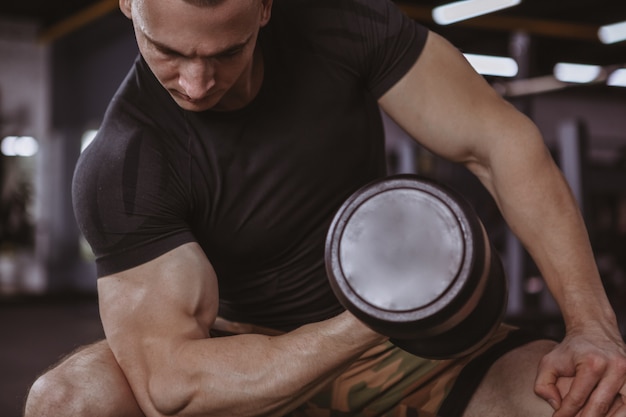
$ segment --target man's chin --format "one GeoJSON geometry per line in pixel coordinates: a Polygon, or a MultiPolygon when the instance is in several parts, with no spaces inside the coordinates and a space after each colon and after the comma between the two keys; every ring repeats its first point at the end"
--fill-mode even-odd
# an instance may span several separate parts
{"type": "Polygon", "coordinates": [[[178,94],[172,93],[170,94],[179,107],[187,111],[196,112],[201,112],[209,110],[218,111],[231,111],[240,109],[246,106],[249,102],[245,101],[232,100],[232,96],[229,100],[226,96],[221,96],[217,94],[214,94],[202,100],[196,101],[191,101],[179,96],[178,94]]]}
{"type": "Polygon", "coordinates": [[[201,100],[190,100],[183,96],[176,91],[169,90],[170,95],[179,107],[187,111],[196,112],[200,112],[212,109],[214,107],[219,103],[219,98],[215,94],[208,96],[201,100]]]}
{"type": "Polygon", "coordinates": [[[206,101],[198,102],[192,102],[175,98],[174,98],[179,107],[180,107],[184,110],[194,112],[200,112],[212,109],[215,105],[215,103],[206,101]]]}

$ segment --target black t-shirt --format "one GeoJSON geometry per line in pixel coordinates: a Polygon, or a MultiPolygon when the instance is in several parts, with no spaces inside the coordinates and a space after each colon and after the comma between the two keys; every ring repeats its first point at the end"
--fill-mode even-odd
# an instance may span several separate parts
{"type": "Polygon", "coordinates": [[[96,139],[82,154],[76,168],[73,187],[74,207],[78,224],[96,255],[98,276],[109,275],[141,264],[191,240],[199,243],[217,272],[220,296],[220,314],[227,318],[288,330],[302,324],[331,317],[342,310],[328,285],[324,262],[325,235],[336,210],[351,193],[368,182],[385,174],[384,132],[376,100],[407,72],[422,51],[427,31],[400,12],[388,0],[275,0],[270,24],[261,30],[259,40],[265,62],[265,75],[260,92],[250,104],[241,110],[228,112],[188,112],[176,105],[140,56],[110,104],[96,139]]]}

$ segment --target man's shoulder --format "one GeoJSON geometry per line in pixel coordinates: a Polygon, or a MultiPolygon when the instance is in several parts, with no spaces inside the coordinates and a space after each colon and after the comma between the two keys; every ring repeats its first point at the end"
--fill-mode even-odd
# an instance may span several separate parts
{"type": "Polygon", "coordinates": [[[118,88],[108,105],[102,123],[103,127],[110,125],[127,128],[133,125],[151,125],[175,116],[172,111],[177,109],[177,107],[167,92],[158,81],[142,57],[138,56],[135,62],[118,88]]]}
{"type": "Polygon", "coordinates": [[[107,149],[101,149],[100,152],[115,152],[141,140],[150,140],[158,142],[165,138],[169,138],[184,130],[184,121],[180,110],[154,77],[140,57],[132,67],[109,103],[96,136],[96,141],[107,142],[107,149]]]}
{"type": "Polygon", "coordinates": [[[123,161],[127,163],[134,156],[138,158],[138,154],[147,147],[158,152],[142,152],[146,155],[167,154],[166,150],[161,149],[166,142],[176,134],[176,129],[181,130],[175,121],[179,112],[177,108],[167,101],[170,97],[162,89],[156,80],[151,80],[152,75],[143,61],[139,57],[122,82],[110,102],[98,130],[94,140],[80,158],[80,162],[89,161],[89,169],[112,170],[124,167],[117,165],[123,161]]]}
{"type": "Polygon", "coordinates": [[[350,22],[352,18],[363,19],[372,19],[380,22],[381,16],[387,13],[389,8],[396,8],[395,4],[389,0],[275,0],[273,8],[273,20],[283,20],[295,28],[309,25],[313,22],[321,28],[327,27],[340,22],[344,28],[346,23],[350,26],[350,22]],[[291,20],[297,16],[299,20],[291,20]]]}
{"type": "Polygon", "coordinates": [[[370,57],[373,48],[384,47],[391,39],[411,37],[416,27],[414,22],[391,0],[276,0],[269,30],[274,33],[273,41],[290,45],[298,42],[316,49],[333,51],[338,50],[344,54],[363,53],[370,57]]]}

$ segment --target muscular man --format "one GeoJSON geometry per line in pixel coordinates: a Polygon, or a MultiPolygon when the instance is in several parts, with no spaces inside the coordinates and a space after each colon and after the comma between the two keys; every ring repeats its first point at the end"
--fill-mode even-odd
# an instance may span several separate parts
{"type": "Polygon", "coordinates": [[[110,105],[96,140],[80,157],[73,188],[77,221],[97,256],[99,302],[106,340],[80,350],[34,382],[26,404],[26,416],[152,416],[345,415],[538,416],[626,416],[626,350],[601,284],[581,216],[535,125],[500,98],[470,67],[459,52],[440,37],[411,21],[386,0],[173,0],[120,0],[121,11],[133,21],[140,56],[110,105]],[[324,237],[335,210],[354,190],[385,173],[382,123],[379,106],[425,147],[446,158],[466,165],[493,195],[507,221],[534,257],[562,310],[568,332],[563,342],[531,341],[504,325],[488,344],[468,358],[432,362],[403,352],[340,308],[329,287],[323,265],[324,237]]]}

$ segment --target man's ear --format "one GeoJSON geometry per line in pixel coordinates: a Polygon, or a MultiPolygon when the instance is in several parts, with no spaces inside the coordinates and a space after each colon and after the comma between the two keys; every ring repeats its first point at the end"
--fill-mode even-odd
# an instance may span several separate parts
{"type": "Polygon", "coordinates": [[[119,7],[122,12],[127,18],[131,19],[132,11],[132,0],[119,0],[119,7]]]}
{"type": "MultiPolygon", "coordinates": [[[[262,27],[266,25],[269,21],[271,16],[271,12],[273,1],[274,0],[261,0],[262,4],[262,8],[261,25],[262,27]]],[[[119,2],[123,1],[125,0],[119,0],[121,1],[119,2]]]]}

